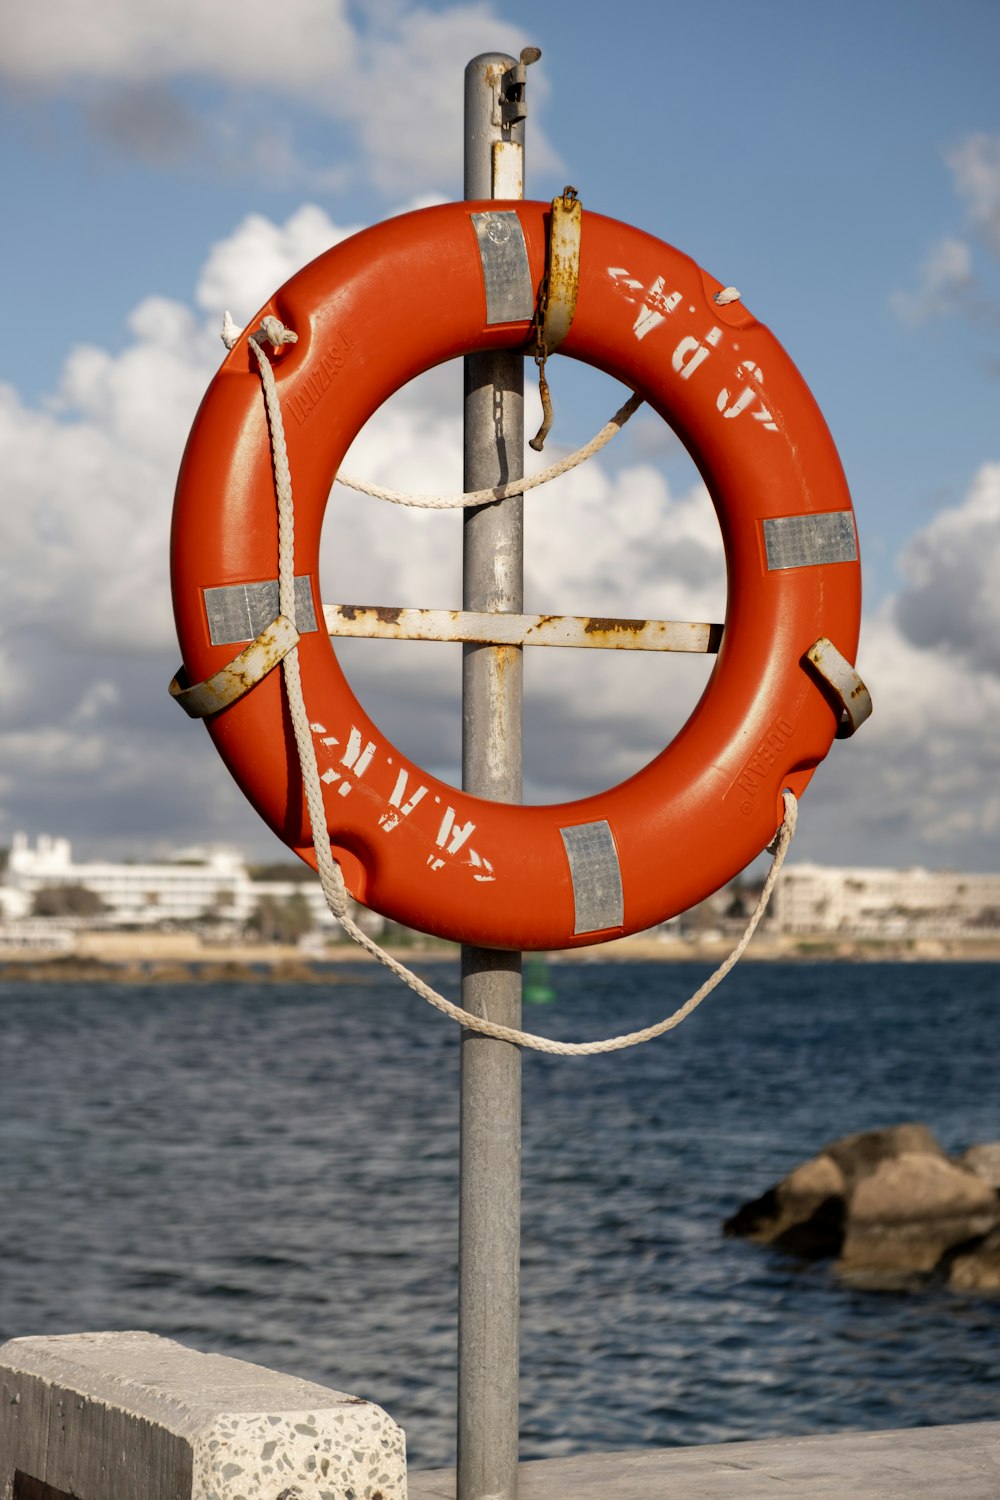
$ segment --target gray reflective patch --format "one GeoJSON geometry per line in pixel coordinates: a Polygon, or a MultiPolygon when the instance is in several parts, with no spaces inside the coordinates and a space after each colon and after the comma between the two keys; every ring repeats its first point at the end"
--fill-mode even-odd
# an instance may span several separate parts
{"type": "Polygon", "coordinates": [[[857,561],[858,553],[853,511],[799,515],[763,520],[764,536],[769,570],[857,561]]]}
{"type": "Polygon", "coordinates": [[[513,211],[472,213],[482,266],[485,288],[488,325],[528,320],[534,317],[535,301],[523,231],[517,214],[513,211]]]}
{"type": "MultiPolygon", "coordinates": [[[[212,645],[229,644],[255,640],[279,614],[279,583],[275,579],[203,590],[212,645]]],[[[295,577],[296,627],[300,635],[317,630],[309,575],[295,577]]]]}
{"type": "Polygon", "coordinates": [[[569,863],[575,902],[575,934],[595,932],[622,926],[625,918],[620,866],[613,835],[607,820],[560,829],[569,863]]]}

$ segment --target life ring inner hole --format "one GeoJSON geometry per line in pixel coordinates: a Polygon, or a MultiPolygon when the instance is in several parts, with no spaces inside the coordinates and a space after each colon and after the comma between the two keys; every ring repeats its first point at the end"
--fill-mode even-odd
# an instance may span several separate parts
{"type": "MultiPolygon", "coordinates": [[[[704,482],[684,446],[657,414],[644,406],[609,446],[582,466],[525,496],[525,613],[580,616],[602,634],[601,622],[617,618],[724,623],[727,571],[718,521],[704,482]]],[[[542,804],[586,797],[632,775],[656,756],[688,720],[711,674],[715,655],[660,651],[534,647],[524,652],[524,802],[542,804]]],[[[321,593],[325,603],[456,610],[462,605],[462,543],[460,512],[406,509],[335,485],[326,510],[320,560],[321,593]]],[[[431,774],[452,785],[461,784],[461,646],[453,643],[337,638],[332,643],[352,690],[384,735],[431,774]]],[[[390,397],[358,433],[342,465],[344,471],[414,494],[455,493],[462,488],[462,361],[453,359],[414,379],[390,397]]],[[[534,473],[587,442],[629,394],[619,381],[578,360],[554,359],[549,366],[558,423],[540,456],[525,446],[526,472],[534,473]]],[[[541,424],[541,407],[533,365],[525,362],[524,423],[526,438],[541,424]]]]}

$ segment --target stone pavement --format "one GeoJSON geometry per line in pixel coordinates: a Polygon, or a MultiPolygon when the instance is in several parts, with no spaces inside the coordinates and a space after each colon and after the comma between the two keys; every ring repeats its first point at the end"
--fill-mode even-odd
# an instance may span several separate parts
{"type": "MultiPolygon", "coordinates": [[[[1000,1421],[892,1431],[853,1433],[669,1449],[596,1454],[522,1464],[519,1471],[518,1500],[997,1500],[1000,1495],[1000,1421]]],[[[407,1500],[455,1500],[454,1478],[451,1471],[409,1472],[407,1500]]]]}

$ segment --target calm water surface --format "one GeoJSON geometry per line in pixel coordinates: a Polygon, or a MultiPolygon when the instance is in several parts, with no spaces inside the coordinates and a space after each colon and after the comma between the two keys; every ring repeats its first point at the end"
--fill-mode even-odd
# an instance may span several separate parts
{"type": "MultiPolygon", "coordinates": [[[[411,1461],[420,1468],[453,1461],[456,1268],[458,1031],[372,966],[338,966],[328,987],[190,985],[182,988],[0,985],[0,1336],[138,1327],[377,1399],[406,1429],[411,1461]]],[[[744,965],[679,1031],[641,1049],[590,1060],[524,1059],[523,1456],[1000,1417],[1000,1301],[932,1289],[918,1294],[863,1293],[838,1286],[825,1266],[804,1267],[721,1234],[721,1219],[834,1135],[909,1119],[926,1120],[948,1150],[1000,1136],[997,1023],[1000,965],[744,965]]],[[[702,965],[553,965],[555,1003],[527,1010],[528,1023],[558,1037],[587,1038],[636,1027],[667,1013],[705,977],[702,965]]],[[[455,996],[457,968],[441,963],[423,971],[455,996]]]]}

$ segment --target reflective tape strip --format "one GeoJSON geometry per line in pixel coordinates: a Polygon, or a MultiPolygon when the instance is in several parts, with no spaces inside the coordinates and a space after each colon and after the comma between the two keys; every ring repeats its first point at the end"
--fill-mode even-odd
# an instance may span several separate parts
{"type": "MultiPolygon", "coordinates": [[[[277,578],[205,589],[204,594],[211,643],[215,645],[254,641],[277,616],[279,611],[279,586],[277,578]]],[[[295,608],[297,628],[301,634],[315,631],[317,627],[309,574],[295,577],[295,608]]]]}
{"type": "Polygon", "coordinates": [[[191,718],[207,717],[234,703],[273,670],[299,641],[299,633],[287,618],[279,615],[233,660],[208,679],[190,687],[183,680],[183,667],[169,684],[169,692],[191,718]]]}
{"type": "Polygon", "coordinates": [[[873,706],[870,693],[854,667],[826,637],[820,637],[808,651],[805,657],[830,690],[841,709],[841,721],[837,730],[837,738],[850,737],[871,714],[873,706]]]}
{"type": "Polygon", "coordinates": [[[548,355],[557,350],[568,332],[575,312],[578,293],[582,219],[582,203],[568,190],[552,200],[552,214],[548,250],[548,262],[543,323],[539,340],[548,355]]]}
{"type": "Polygon", "coordinates": [[[620,865],[613,835],[608,822],[603,820],[597,823],[567,827],[560,830],[570,868],[574,894],[575,916],[574,935],[596,932],[622,926],[624,922],[624,907],[620,865]]]}
{"type": "Polygon", "coordinates": [[[798,515],[763,520],[763,527],[768,569],[775,570],[855,561],[859,558],[853,512],[848,511],[798,515]]]}
{"type": "Polygon", "coordinates": [[[473,213],[471,217],[476,234],[484,279],[488,325],[532,320],[535,308],[535,300],[523,231],[517,212],[509,210],[473,213]]]}

